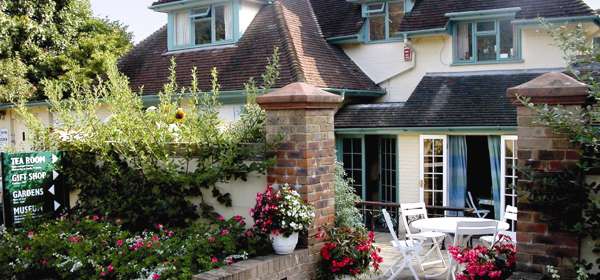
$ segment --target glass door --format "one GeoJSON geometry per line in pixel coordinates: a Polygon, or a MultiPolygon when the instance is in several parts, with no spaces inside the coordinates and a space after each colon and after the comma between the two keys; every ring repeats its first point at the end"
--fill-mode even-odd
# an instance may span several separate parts
{"type": "Polygon", "coordinates": [[[502,178],[501,183],[501,213],[503,215],[507,205],[517,206],[517,192],[516,187],[518,178],[517,175],[517,136],[501,136],[501,143],[502,147],[501,152],[501,156],[502,160],[501,165],[502,178]]]}
{"type": "Polygon", "coordinates": [[[431,136],[422,134],[420,144],[420,158],[421,200],[428,206],[445,206],[447,203],[447,145],[447,137],[444,135],[435,135],[431,136]]]}
{"type": "Polygon", "coordinates": [[[347,177],[352,179],[352,186],[354,187],[356,194],[360,196],[364,200],[366,195],[364,171],[364,136],[341,136],[338,142],[338,161],[342,162],[347,177]]]}
{"type": "Polygon", "coordinates": [[[380,201],[395,203],[398,201],[397,181],[397,143],[396,138],[388,137],[382,137],[379,142],[380,158],[380,201]]]}

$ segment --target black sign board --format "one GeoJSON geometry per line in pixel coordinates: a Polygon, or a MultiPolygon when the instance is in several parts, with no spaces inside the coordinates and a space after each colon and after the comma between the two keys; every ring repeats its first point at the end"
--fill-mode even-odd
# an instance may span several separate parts
{"type": "Polygon", "coordinates": [[[68,209],[68,192],[64,189],[60,183],[60,175],[57,171],[56,168],[61,156],[60,152],[29,152],[25,153],[2,153],[1,157],[2,179],[2,185],[4,205],[4,220],[6,225],[10,226],[19,224],[29,217],[34,219],[46,216],[53,216],[63,210],[68,209]]]}

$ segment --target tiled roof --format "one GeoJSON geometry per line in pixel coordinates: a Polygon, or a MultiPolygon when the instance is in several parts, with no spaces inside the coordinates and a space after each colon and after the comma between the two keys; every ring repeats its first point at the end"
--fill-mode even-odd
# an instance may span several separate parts
{"type": "Polygon", "coordinates": [[[200,87],[205,90],[210,86],[209,74],[212,67],[216,67],[219,72],[219,78],[222,90],[236,90],[243,89],[243,83],[253,76],[260,84],[260,77],[275,47],[279,47],[281,72],[277,87],[281,87],[293,82],[306,82],[319,87],[328,88],[371,90],[380,90],[345,54],[341,49],[326,42],[322,35],[308,0],[280,0],[262,8],[243,36],[235,46],[207,49],[192,50],[185,52],[167,54],[167,29],[164,27],[139,44],[126,56],[120,61],[120,68],[130,79],[132,87],[137,88],[143,86],[145,93],[156,94],[167,81],[170,60],[173,55],[177,62],[177,81],[180,86],[190,85],[190,73],[192,68],[197,67],[200,87]]]}
{"type": "Polygon", "coordinates": [[[154,2],[153,2],[152,6],[162,4],[173,2],[182,1],[184,0],[159,0],[154,2]]]}
{"type": "Polygon", "coordinates": [[[529,81],[550,70],[531,70],[529,71],[496,71],[484,72],[428,74],[421,81],[409,99],[404,103],[389,103],[350,105],[341,109],[335,116],[335,128],[412,127],[427,127],[516,126],[516,108],[506,96],[506,89],[529,81]]]}
{"type": "Polygon", "coordinates": [[[594,14],[593,10],[581,0],[466,0],[418,0],[415,5],[411,13],[405,16],[401,29],[403,31],[410,31],[442,28],[446,26],[448,19],[444,14],[452,12],[460,12],[486,10],[515,7],[520,7],[521,11],[516,15],[517,19],[534,19],[538,17],[552,18],[557,17],[588,16],[594,14]]]}
{"type": "Polygon", "coordinates": [[[326,38],[358,34],[363,24],[364,20],[362,17],[360,4],[354,4],[350,3],[345,0],[310,0],[324,35],[326,38]]]}

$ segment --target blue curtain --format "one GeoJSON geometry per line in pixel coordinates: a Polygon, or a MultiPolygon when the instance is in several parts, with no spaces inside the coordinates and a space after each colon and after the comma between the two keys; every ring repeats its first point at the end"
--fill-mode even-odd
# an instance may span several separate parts
{"type": "Polygon", "coordinates": [[[449,195],[449,206],[454,207],[465,207],[465,201],[467,189],[467,144],[465,136],[448,136],[449,151],[448,155],[449,195]]]}
{"type": "Polygon", "coordinates": [[[494,209],[495,219],[500,219],[501,211],[502,211],[500,203],[501,195],[501,182],[502,178],[501,169],[501,138],[498,136],[488,136],[488,147],[490,155],[491,176],[492,182],[492,192],[494,204],[494,209]]]}

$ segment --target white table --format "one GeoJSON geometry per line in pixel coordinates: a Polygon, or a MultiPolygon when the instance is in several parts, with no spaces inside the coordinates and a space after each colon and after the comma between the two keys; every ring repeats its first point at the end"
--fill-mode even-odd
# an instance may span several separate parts
{"type": "MultiPolygon", "coordinates": [[[[434,218],[422,219],[415,221],[410,224],[411,227],[418,229],[421,231],[432,231],[445,233],[450,234],[455,234],[458,221],[466,221],[470,222],[477,221],[494,221],[491,219],[484,219],[473,217],[442,217],[440,218],[434,218]]],[[[510,227],[508,223],[502,221],[498,221],[498,231],[507,231],[510,227]]]]}

